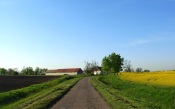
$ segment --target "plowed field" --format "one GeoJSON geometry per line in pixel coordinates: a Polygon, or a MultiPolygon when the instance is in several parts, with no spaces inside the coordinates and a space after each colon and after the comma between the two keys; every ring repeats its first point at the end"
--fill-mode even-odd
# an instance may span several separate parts
{"type": "Polygon", "coordinates": [[[25,87],[35,84],[40,84],[38,83],[46,82],[50,80],[52,80],[60,77],[58,76],[0,76],[0,92],[4,92],[12,90],[14,90],[25,87]]]}

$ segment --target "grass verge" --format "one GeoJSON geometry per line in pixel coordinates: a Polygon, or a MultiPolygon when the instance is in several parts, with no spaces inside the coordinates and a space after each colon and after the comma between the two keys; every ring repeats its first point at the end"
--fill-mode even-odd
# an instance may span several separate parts
{"type": "Polygon", "coordinates": [[[144,84],[127,81],[120,79],[120,78],[113,75],[104,75],[106,76],[101,76],[93,78],[92,79],[91,81],[94,86],[96,89],[104,98],[109,104],[112,108],[117,109],[123,109],[127,108],[145,109],[171,109],[175,108],[175,87],[165,87],[153,85],[144,84]]]}
{"type": "Polygon", "coordinates": [[[28,87],[12,91],[3,93],[0,93],[0,108],[7,109],[15,108],[17,109],[21,108],[26,109],[39,109],[46,108],[50,106],[57,100],[63,96],[81,77],[79,76],[65,76],[55,80],[40,84],[33,85],[28,87]]]}

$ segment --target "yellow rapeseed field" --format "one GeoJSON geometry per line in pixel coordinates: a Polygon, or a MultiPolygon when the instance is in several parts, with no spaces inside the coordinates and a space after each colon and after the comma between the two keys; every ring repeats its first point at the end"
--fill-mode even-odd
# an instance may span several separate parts
{"type": "Polygon", "coordinates": [[[170,86],[175,86],[175,71],[160,71],[162,72],[157,72],[141,73],[128,73],[124,72],[120,75],[120,79],[121,77],[122,79],[136,82],[143,83],[153,84],[157,85],[170,86]]]}

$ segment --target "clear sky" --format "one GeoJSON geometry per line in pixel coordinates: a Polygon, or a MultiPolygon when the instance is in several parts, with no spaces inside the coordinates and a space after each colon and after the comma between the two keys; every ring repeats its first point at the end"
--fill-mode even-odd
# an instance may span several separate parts
{"type": "Polygon", "coordinates": [[[0,67],[11,68],[17,68],[21,69],[25,66],[38,67],[51,69],[75,67],[79,67],[84,68],[84,62],[95,60],[101,65],[101,61],[103,57],[112,53],[113,52],[119,54],[127,60],[130,60],[132,65],[134,68],[141,67],[144,69],[155,70],[168,70],[175,69],[175,0],[0,0],[0,67]]]}

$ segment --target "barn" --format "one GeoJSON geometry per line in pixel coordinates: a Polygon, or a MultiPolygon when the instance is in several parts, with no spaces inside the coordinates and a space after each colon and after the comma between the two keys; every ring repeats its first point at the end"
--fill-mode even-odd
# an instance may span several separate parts
{"type": "Polygon", "coordinates": [[[84,73],[83,72],[81,68],[65,68],[67,69],[61,69],[49,70],[44,74],[46,75],[76,75],[84,73]]]}

